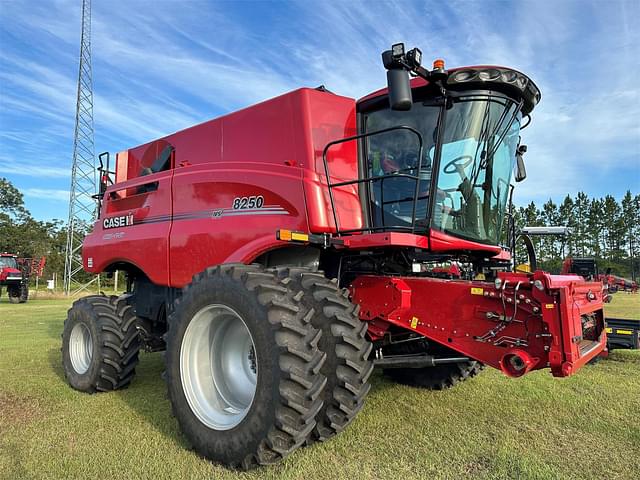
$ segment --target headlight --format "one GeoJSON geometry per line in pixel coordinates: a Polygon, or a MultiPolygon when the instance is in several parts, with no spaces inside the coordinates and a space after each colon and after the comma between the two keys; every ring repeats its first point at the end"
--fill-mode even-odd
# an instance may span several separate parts
{"type": "Polygon", "coordinates": [[[446,82],[447,86],[453,90],[458,90],[462,88],[466,88],[470,89],[476,88],[483,89],[490,88],[494,90],[501,91],[513,97],[518,97],[522,98],[524,102],[522,110],[524,115],[530,113],[541,98],[540,92],[536,85],[525,75],[517,71],[511,69],[500,67],[472,67],[451,71],[446,82]]]}

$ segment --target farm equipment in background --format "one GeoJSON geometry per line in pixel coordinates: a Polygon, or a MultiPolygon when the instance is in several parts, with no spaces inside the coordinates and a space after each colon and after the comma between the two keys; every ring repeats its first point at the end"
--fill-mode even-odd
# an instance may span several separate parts
{"type": "Polygon", "coordinates": [[[586,279],[602,281],[609,294],[613,294],[621,290],[630,293],[637,293],[638,289],[638,285],[635,281],[611,274],[611,268],[607,269],[606,273],[602,274],[598,273],[598,267],[595,259],[590,257],[575,257],[567,256],[563,262],[562,274],[574,274],[579,275],[586,279]]]}
{"type": "Polygon", "coordinates": [[[586,279],[593,280],[602,280],[602,276],[598,273],[598,267],[595,258],[589,257],[577,257],[567,256],[563,261],[561,274],[575,274],[581,276],[586,279]]]}
{"type": "Polygon", "coordinates": [[[625,349],[640,349],[640,320],[615,318],[607,317],[606,320],[607,344],[607,350],[609,351],[620,348],[625,349]]]}
{"type": "Polygon", "coordinates": [[[608,286],[610,293],[615,293],[619,291],[630,293],[638,293],[638,287],[637,282],[612,274],[608,271],[605,275],[602,275],[604,281],[608,286]]]}
{"type": "Polygon", "coordinates": [[[540,100],[540,91],[526,75],[504,67],[469,67],[447,70],[439,59],[430,71],[421,65],[421,51],[398,44],[382,54],[389,86],[357,101],[320,88],[303,88],[117,154],[114,173],[101,160],[98,219],[83,246],[83,267],[90,273],[125,271],[128,291],[120,297],[90,296],[75,301],[64,324],[62,358],[66,378],[75,389],[89,393],[125,388],[133,378],[140,348],[166,351],[166,379],[173,410],[183,432],[201,455],[234,467],[247,468],[277,462],[303,444],[325,440],[342,431],[363,407],[374,365],[396,382],[429,389],[443,389],[475,376],[485,364],[516,378],[543,368],[558,377],[570,376],[606,348],[601,284],[572,275],[553,275],[538,270],[527,273],[511,272],[511,253],[499,244],[514,168],[516,182],[525,179],[521,125],[540,100]]]}
{"type": "Polygon", "coordinates": [[[35,275],[38,279],[42,274],[46,260],[45,256],[38,259],[24,258],[20,258],[16,255],[5,253],[0,253],[0,294],[2,287],[6,288],[8,297],[10,303],[24,303],[28,300],[29,294],[29,281],[31,276],[35,275]]]}

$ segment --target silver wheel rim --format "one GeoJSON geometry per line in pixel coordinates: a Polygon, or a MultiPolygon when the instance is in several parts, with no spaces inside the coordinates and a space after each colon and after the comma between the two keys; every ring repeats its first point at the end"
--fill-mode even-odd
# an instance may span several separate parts
{"type": "Polygon", "coordinates": [[[245,418],[252,404],[256,389],[257,375],[257,360],[253,340],[246,325],[238,313],[225,305],[214,304],[201,309],[193,318],[185,331],[180,352],[180,372],[183,389],[188,403],[192,411],[200,421],[208,427],[217,430],[227,430],[236,426],[245,418]]]}
{"type": "Polygon", "coordinates": [[[78,374],[84,374],[89,368],[91,363],[93,352],[93,341],[91,333],[88,327],[82,323],[77,323],[72,329],[70,336],[69,349],[71,362],[74,369],[78,374]]]}

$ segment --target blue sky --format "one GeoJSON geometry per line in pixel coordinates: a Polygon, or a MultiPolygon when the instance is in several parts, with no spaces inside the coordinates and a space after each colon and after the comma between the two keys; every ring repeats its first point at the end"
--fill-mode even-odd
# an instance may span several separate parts
{"type": "MultiPolygon", "coordinates": [[[[557,199],[584,189],[591,196],[610,194],[620,198],[627,189],[640,193],[640,35],[635,24],[640,16],[639,1],[485,1],[253,2],[93,0],[93,50],[96,150],[116,152],[299,87],[325,85],[334,92],[358,98],[384,85],[385,77],[379,53],[397,41],[421,47],[426,60],[442,56],[449,66],[492,64],[509,66],[527,73],[542,90],[543,100],[533,115],[533,123],[522,134],[529,149],[526,158],[529,178],[516,189],[516,203],[557,199]]],[[[9,178],[24,194],[27,207],[39,219],[66,218],[73,137],[80,26],[81,0],[0,0],[0,175],[9,178]]]]}

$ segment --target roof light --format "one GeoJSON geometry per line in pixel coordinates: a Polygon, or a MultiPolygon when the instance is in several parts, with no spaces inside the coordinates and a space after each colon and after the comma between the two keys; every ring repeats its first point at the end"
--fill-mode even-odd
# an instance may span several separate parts
{"type": "MultiPolygon", "coordinates": [[[[534,83],[527,77],[523,74],[512,69],[501,67],[469,67],[453,71],[447,78],[446,84],[450,89],[463,88],[466,83],[469,89],[476,87],[485,88],[489,85],[492,89],[501,90],[508,94],[516,92],[523,98],[524,104],[522,109],[523,115],[529,114],[541,99],[540,91],[534,83]]],[[[434,63],[434,69],[437,65],[437,59],[434,63]]]]}
{"type": "Polygon", "coordinates": [[[409,51],[406,55],[408,64],[413,68],[417,68],[420,67],[422,60],[422,52],[417,48],[413,48],[413,49],[409,51]]]}
{"type": "Polygon", "coordinates": [[[393,45],[392,46],[391,50],[394,58],[399,58],[403,56],[405,52],[405,50],[404,43],[398,43],[393,45]]]}
{"type": "Polygon", "coordinates": [[[435,59],[433,63],[433,69],[438,70],[443,70],[445,67],[445,63],[443,59],[435,59]]]}
{"type": "Polygon", "coordinates": [[[487,69],[479,72],[478,76],[481,80],[485,81],[489,81],[496,80],[500,77],[500,71],[499,71],[495,69],[487,69]]]}

